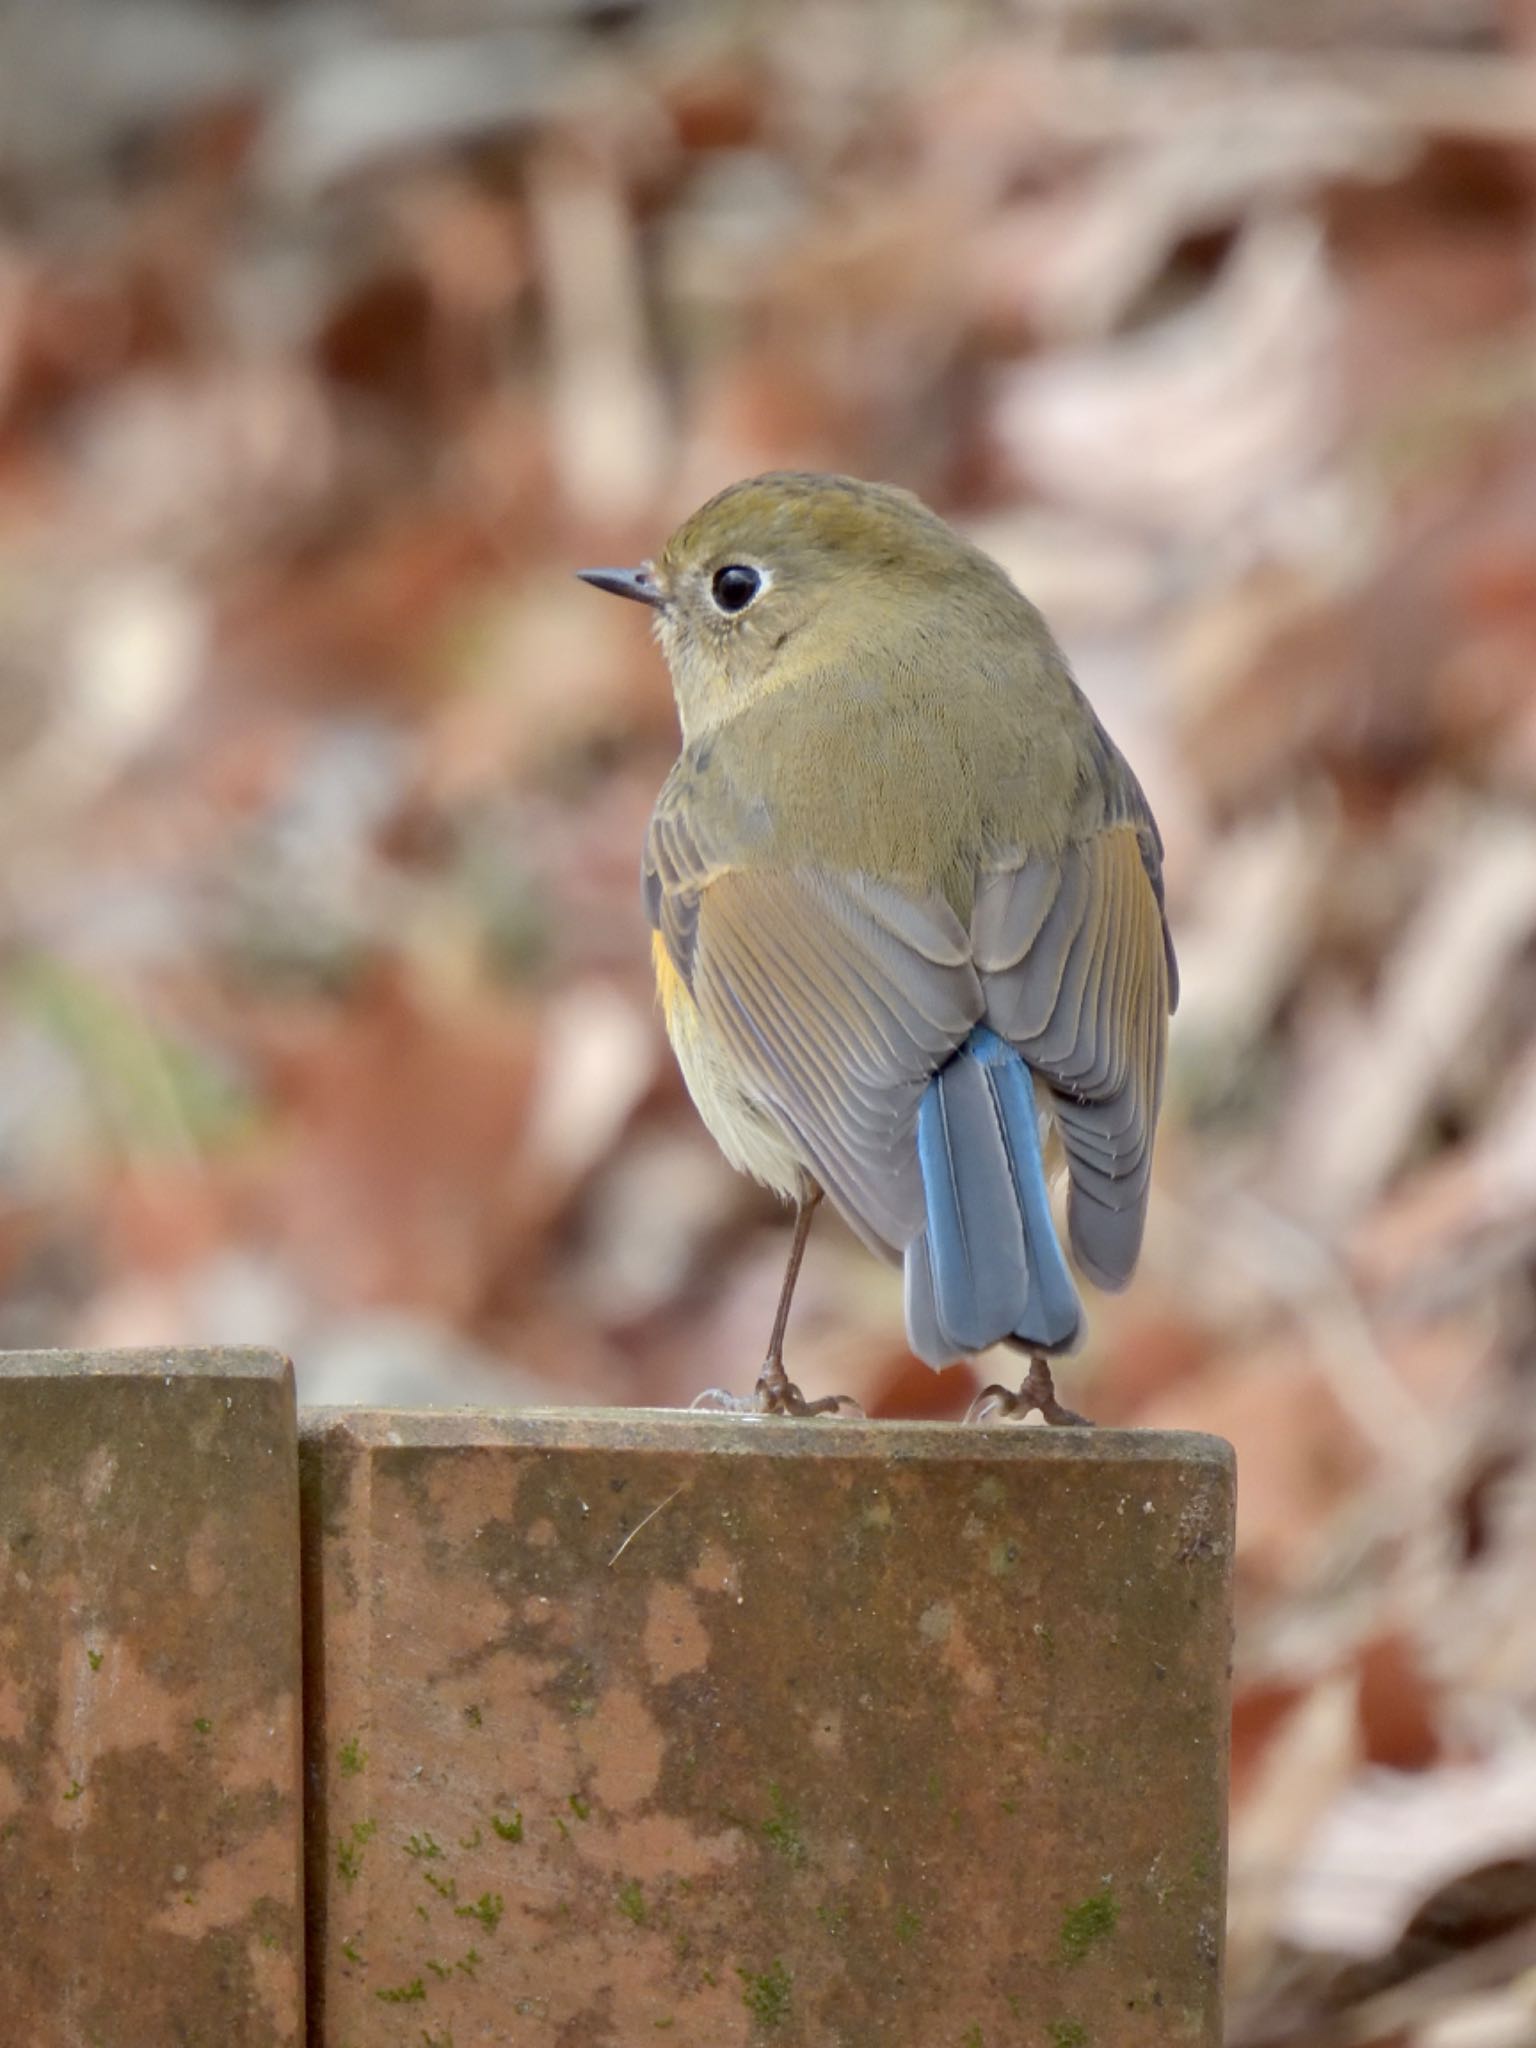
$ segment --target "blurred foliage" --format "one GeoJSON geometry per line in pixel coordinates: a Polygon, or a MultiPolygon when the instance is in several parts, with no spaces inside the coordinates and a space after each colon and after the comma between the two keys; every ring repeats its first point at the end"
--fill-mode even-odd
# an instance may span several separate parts
{"type": "MultiPolygon", "coordinates": [[[[1232,1939],[1233,2043],[1536,2044],[1536,1602],[1536,1440],[1536,14],[1526,0],[1172,0],[743,7],[23,0],[0,20],[0,1332],[6,1344],[273,1341],[296,1352],[309,1398],[678,1400],[756,1369],[785,1246],[781,1219],[716,1158],[683,1097],[654,1019],[635,875],[645,817],[675,745],[670,700],[643,622],[571,581],[575,565],[640,558],[711,488],[769,464],[846,468],[914,486],[1004,559],[1052,618],[1163,820],[1185,985],[1147,1261],[1130,1295],[1102,1302],[1070,1395],[1105,1422],[1211,1427],[1235,1439],[1242,1471],[1232,1939]]],[[[791,1335],[795,1376],[889,1414],[960,1413],[971,1377],[930,1377],[904,1355],[896,1283],[828,1224],[818,1227],[791,1335]]]]}

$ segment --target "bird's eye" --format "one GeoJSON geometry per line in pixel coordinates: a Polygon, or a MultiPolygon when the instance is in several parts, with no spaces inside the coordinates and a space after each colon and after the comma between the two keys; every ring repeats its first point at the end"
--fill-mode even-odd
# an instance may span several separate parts
{"type": "Polygon", "coordinates": [[[711,591],[714,602],[720,610],[728,614],[734,614],[743,611],[759,593],[763,580],[759,571],[749,565],[733,564],[718,569],[712,580],[711,591]]]}

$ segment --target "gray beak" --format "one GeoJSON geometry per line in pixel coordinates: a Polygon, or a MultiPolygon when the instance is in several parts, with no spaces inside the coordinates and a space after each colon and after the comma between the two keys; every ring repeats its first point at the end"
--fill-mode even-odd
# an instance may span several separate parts
{"type": "Polygon", "coordinates": [[[663,595],[652,580],[646,569],[595,568],[576,572],[579,579],[607,592],[656,607],[664,603],[663,595]]]}

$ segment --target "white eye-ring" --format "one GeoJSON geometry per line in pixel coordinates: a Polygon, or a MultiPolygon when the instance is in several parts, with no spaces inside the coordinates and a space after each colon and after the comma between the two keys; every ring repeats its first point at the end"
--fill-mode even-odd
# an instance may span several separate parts
{"type": "Polygon", "coordinates": [[[767,587],[769,579],[761,570],[747,563],[733,563],[722,566],[713,575],[710,588],[713,602],[721,612],[731,615],[744,611],[767,587]]]}

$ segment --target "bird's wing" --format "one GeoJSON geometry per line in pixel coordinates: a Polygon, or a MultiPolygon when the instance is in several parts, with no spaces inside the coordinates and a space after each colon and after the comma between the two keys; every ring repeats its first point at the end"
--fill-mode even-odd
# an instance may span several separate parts
{"type": "Polygon", "coordinates": [[[721,826],[668,787],[653,819],[645,862],[646,907],[708,1030],[727,1053],[740,1087],[783,1125],[813,1175],[856,1229],[877,1247],[900,1252],[922,1224],[923,1203],[914,1132],[919,1099],[934,1070],[965,1038],[982,1013],[983,999],[964,926],[942,898],[920,899],[867,877],[831,874],[813,867],[731,866],[721,854],[721,826]]]}
{"type": "Polygon", "coordinates": [[[1097,828],[1054,855],[1021,855],[982,876],[973,921],[974,960],[986,992],[988,1025],[1015,1047],[1050,1091],[1050,1106],[1066,1152],[1070,1179],[1068,1222],[1073,1252],[1084,1271],[1102,1287],[1123,1286],[1136,1262],[1144,1224],[1154,1128],[1160,1102],[1169,1012],[1176,997],[1175,967],[1162,910],[1161,845],[1134,780],[1118,784],[1097,828]]]}
{"type": "Polygon", "coordinates": [[[716,806],[702,800],[707,789],[691,750],[678,759],[659,795],[649,824],[642,862],[642,898],[648,921],[664,942],[673,968],[691,990],[699,904],[704,887],[733,867],[731,821],[713,816],[716,806]]]}

